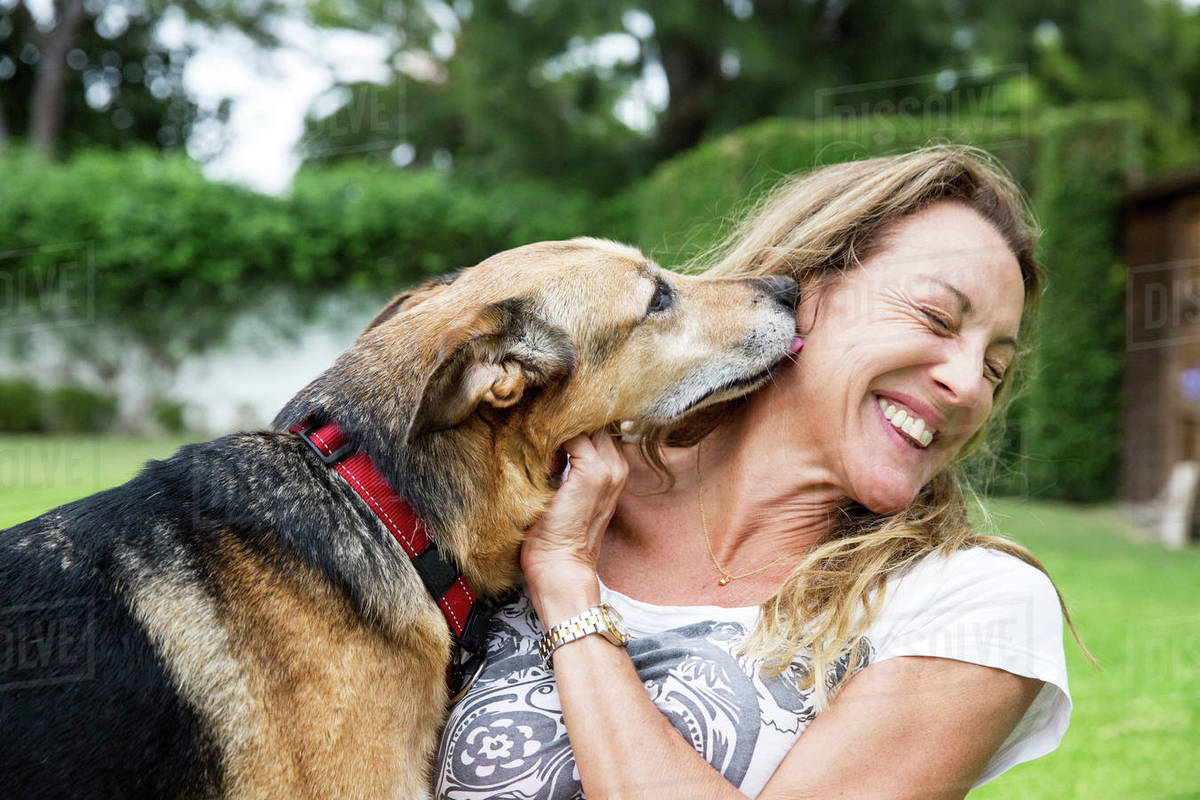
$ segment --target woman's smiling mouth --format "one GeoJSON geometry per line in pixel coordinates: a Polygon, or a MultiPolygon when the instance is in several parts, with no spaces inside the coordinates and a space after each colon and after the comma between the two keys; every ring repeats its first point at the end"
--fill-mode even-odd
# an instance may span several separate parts
{"type": "Polygon", "coordinates": [[[876,395],[877,402],[886,422],[892,426],[911,446],[925,450],[935,437],[937,430],[928,425],[926,421],[913,410],[899,402],[876,395]]]}

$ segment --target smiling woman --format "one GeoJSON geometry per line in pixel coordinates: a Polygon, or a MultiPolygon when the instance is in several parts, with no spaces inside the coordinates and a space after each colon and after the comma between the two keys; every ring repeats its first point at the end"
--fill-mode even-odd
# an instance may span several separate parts
{"type": "Polygon", "coordinates": [[[982,152],[936,146],[907,155],[826,167],[780,187],[740,228],[708,274],[744,278],[791,277],[801,286],[796,318],[803,348],[761,390],[623,450],[604,434],[571,440],[572,472],[521,550],[527,589],[491,625],[492,664],[447,722],[437,765],[441,797],[675,797],[958,797],[1016,764],[1053,751],[1067,727],[1070,712],[1058,595],[1035,558],[1013,542],[976,533],[969,521],[959,462],[982,440],[987,422],[1010,396],[1041,277],[1032,254],[1036,229],[1015,186],[982,152]]]}
{"type": "Polygon", "coordinates": [[[862,260],[862,266],[811,290],[800,307],[800,329],[807,332],[805,368],[797,371],[794,402],[823,423],[797,433],[822,450],[821,462],[841,471],[850,496],[871,511],[888,514],[903,509],[983,425],[1012,356],[1023,305],[1023,283],[1016,257],[992,225],[968,206],[944,199],[893,224],[876,250],[862,260]],[[842,427],[839,409],[857,406],[842,427]]]}

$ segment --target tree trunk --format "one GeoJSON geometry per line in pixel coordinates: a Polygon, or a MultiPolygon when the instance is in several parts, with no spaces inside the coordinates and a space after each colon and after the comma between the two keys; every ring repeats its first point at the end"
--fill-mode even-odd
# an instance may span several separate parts
{"type": "Polygon", "coordinates": [[[0,95],[0,150],[4,150],[7,145],[9,134],[7,122],[4,111],[3,101],[3,97],[0,95]]]}
{"type": "Polygon", "coordinates": [[[40,54],[32,93],[30,134],[34,147],[43,154],[52,155],[56,149],[60,139],[65,111],[63,96],[68,74],[66,55],[76,40],[84,15],[84,0],[67,0],[56,25],[50,32],[38,37],[40,54]]]}
{"type": "MultiPolygon", "coordinates": [[[[697,30],[683,25],[674,30],[662,23],[657,35],[662,66],[666,74],[669,92],[668,105],[659,122],[657,141],[659,158],[666,158],[696,145],[704,135],[714,115],[718,94],[721,88],[719,26],[711,24],[700,36],[697,30]]],[[[722,0],[708,0],[698,11],[715,20],[726,14],[722,0]]]]}

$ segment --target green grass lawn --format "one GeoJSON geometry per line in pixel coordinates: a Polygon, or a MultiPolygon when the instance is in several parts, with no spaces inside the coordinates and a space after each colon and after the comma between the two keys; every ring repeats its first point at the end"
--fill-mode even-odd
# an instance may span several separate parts
{"type": "MultiPolygon", "coordinates": [[[[1017,767],[971,795],[982,800],[1094,798],[1125,800],[1156,798],[1200,798],[1200,553],[1200,549],[1175,554],[1124,537],[1120,515],[1112,508],[996,500],[991,503],[1000,532],[1030,547],[1045,563],[1066,598],[1080,632],[1105,669],[1098,671],[1089,665],[1070,640],[1066,641],[1075,714],[1061,749],[1047,757],[1017,767]]],[[[146,459],[168,456],[183,440],[164,439],[0,436],[0,529],[133,476],[146,459]]]]}
{"type": "Polygon", "coordinates": [[[174,452],[187,439],[70,436],[0,435],[0,528],[5,528],[38,515],[51,508],[123,482],[135,476],[147,460],[163,458],[174,452]]]}
{"type": "Polygon", "coordinates": [[[1114,508],[996,500],[991,503],[1000,532],[1025,544],[1044,562],[1065,598],[1080,633],[1104,671],[1094,669],[1068,638],[1066,646],[1074,713],[1062,747],[1048,757],[1019,766],[972,794],[972,798],[1139,798],[1200,798],[1200,572],[1200,550],[1170,553],[1153,544],[1135,542],[1120,534],[1125,524],[1114,508]]]}

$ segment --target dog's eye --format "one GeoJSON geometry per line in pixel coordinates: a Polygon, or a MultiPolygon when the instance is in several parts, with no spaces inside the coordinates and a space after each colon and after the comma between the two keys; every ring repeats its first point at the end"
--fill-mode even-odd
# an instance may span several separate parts
{"type": "Polygon", "coordinates": [[[670,286],[661,279],[657,279],[655,290],[647,309],[647,314],[660,312],[668,310],[673,305],[673,292],[670,286]]]}

